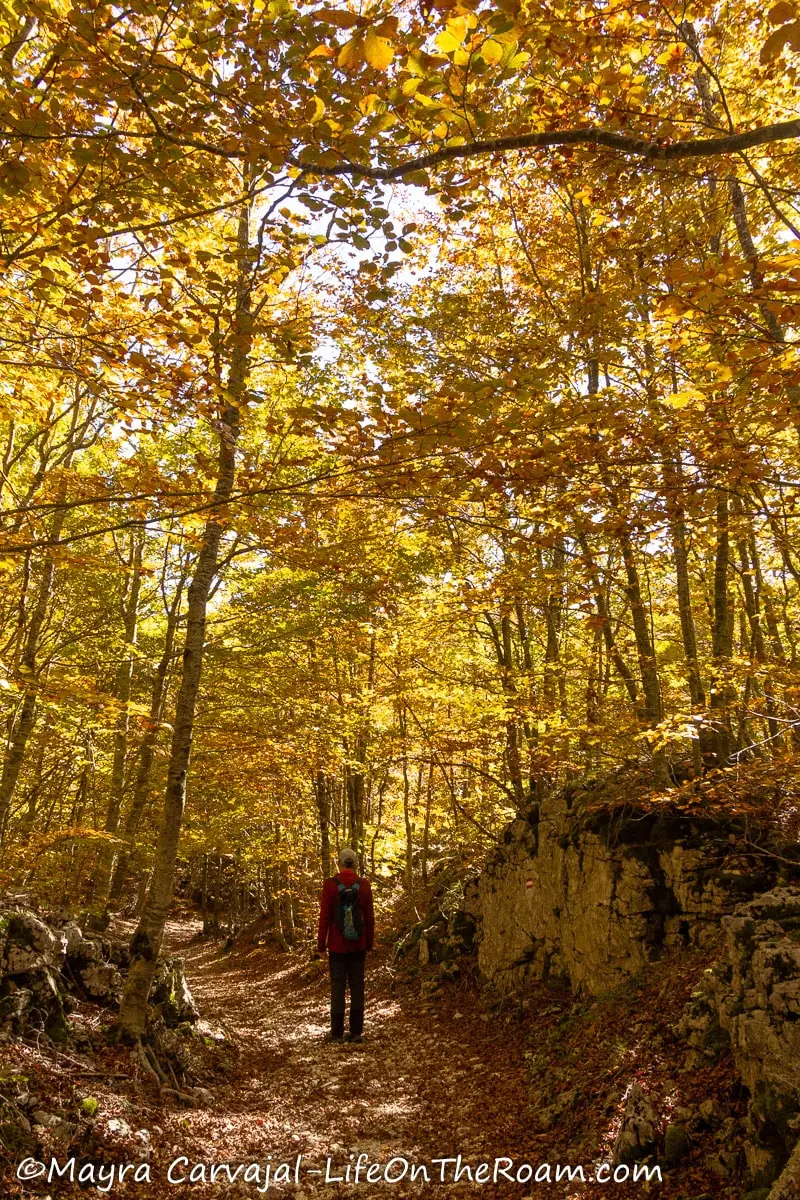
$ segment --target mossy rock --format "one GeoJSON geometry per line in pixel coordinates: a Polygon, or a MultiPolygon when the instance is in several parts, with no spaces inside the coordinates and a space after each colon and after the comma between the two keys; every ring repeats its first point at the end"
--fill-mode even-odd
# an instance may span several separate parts
{"type": "Polygon", "coordinates": [[[668,1167],[676,1167],[689,1152],[691,1147],[691,1141],[686,1126],[680,1123],[668,1125],[665,1132],[665,1162],[668,1167]]]}
{"type": "Polygon", "coordinates": [[[36,1137],[32,1134],[28,1122],[8,1120],[0,1123],[0,1143],[6,1150],[11,1157],[17,1160],[37,1154],[38,1144],[36,1137]]]}

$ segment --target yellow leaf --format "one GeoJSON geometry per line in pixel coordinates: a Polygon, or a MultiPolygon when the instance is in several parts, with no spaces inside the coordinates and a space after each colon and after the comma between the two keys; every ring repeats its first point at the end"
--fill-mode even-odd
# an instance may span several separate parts
{"type": "Polygon", "coordinates": [[[371,30],[367,33],[364,45],[364,55],[368,64],[376,70],[386,70],[394,58],[394,49],[391,43],[387,38],[379,36],[375,31],[371,30]]]}
{"type": "Polygon", "coordinates": [[[325,103],[321,100],[319,96],[315,96],[314,99],[315,110],[314,114],[311,118],[311,124],[317,123],[321,119],[325,112],[325,103]]]}
{"type": "Polygon", "coordinates": [[[438,49],[446,53],[452,53],[460,48],[463,39],[457,37],[453,34],[446,30],[437,35],[434,43],[438,49]]]}
{"type": "Polygon", "coordinates": [[[449,19],[446,23],[447,32],[457,39],[459,43],[463,41],[466,36],[468,27],[467,17],[463,16],[460,16],[449,19]]]}
{"type": "Polygon", "coordinates": [[[683,46],[679,43],[671,43],[665,51],[656,58],[656,63],[660,65],[667,65],[680,58],[683,52],[683,46]]]}
{"type": "Polygon", "coordinates": [[[495,40],[489,38],[481,47],[480,55],[487,64],[494,65],[500,62],[503,56],[503,47],[495,40]]]}
{"type": "Polygon", "coordinates": [[[357,66],[364,60],[364,41],[361,35],[357,34],[352,37],[342,46],[337,59],[337,64],[344,69],[349,69],[357,66]]]}
{"type": "Polygon", "coordinates": [[[363,115],[369,115],[374,111],[379,98],[377,94],[372,93],[363,97],[359,102],[359,109],[363,115]]]}
{"type": "Polygon", "coordinates": [[[687,389],[667,395],[663,396],[663,403],[670,407],[678,410],[683,409],[692,404],[700,402],[702,404],[704,397],[697,389],[687,388],[687,389]]]}

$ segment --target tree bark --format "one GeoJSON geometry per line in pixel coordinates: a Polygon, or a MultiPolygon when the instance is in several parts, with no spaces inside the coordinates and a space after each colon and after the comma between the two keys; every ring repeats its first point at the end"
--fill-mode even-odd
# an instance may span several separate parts
{"type": "Polygon", "coordinates": [[[215,508],[204,529],[194,575],[188,591],[187,623],[160,832],[155,853],[153,873],[142,914],[131,944],[131,961],[121,1005],[117,1029],[123,1040],[138,1040],[145,1030],[147,1001],[172,897],[174,872],[185,801],[186,782],[190,760],[195,712],[202,671],[208,600],[216,572],[219,549],[224,528],[224,506],[232,494],[235,480],[237,443],[240,427],[240,407],[243,402],[249,368],[251,291],[252,281],[247,259],[249,244],[249,205],[240,214],[238,238],[239,258],[235,317],[236,334],[233,345],[225,399],[221,408],[217,480],[214,493],[215,508]]]}
{"type": "MultiPolygon", "coordinates": [[[[29,740],[35,722],[38,691],[37,684],[40,644],[50,605],[56,571],[55,553],[52,547],[59,540],[66,517],[66,508],[60,507],[54,511],[47,537],[51,547],[45,550],[41,576],[19,664],[20,673],[25,677],[26,684],[20,709],[12,726],[9,743],[0,778],[0,848],[6,839],[13,798],[29,740]]],[[[63,459],[63,468],[68,469],[71,465],[77,446],[79,406],[77,401],[74,408],[68,450],[63,459]]]]}
{"type": "Polygon", "coordinates": [[[729,709],[731,697],[726,678],[727,667],[733,652],[734,607],[728,586],[728,576],[730,552],[729,543],[729,513],[727,493],[720,492],[716,506],[716,541],[712,603],[712,641],[713,675],[710,691],[710,709],[717,714],[712,721],[716,747],[709,765],[725,765],[731,752],[732,736],[729,709]]]}
{"type": "Polygon", "coordinates": [[[332,865],[330,839],[331,814],[330,789],[327,774],[322,770],[318,770],[314,782],[314,793],[319,820],[320,836],[320,856],[322,880],[328,879],[332,873],[332,865]]]}
{"type": "MultiPolygon", "coordinates": [[[[125,655],[117,671],[114,690],[114,697],[119,707],[115,731],[109,801],[106,813],[104,829],[107,834],[116,836],[120,821],[125,787],[125,771],[128,749],[129,725],[129,705],[133,678],[134,656],[137,640],[142,561],[144,544],[144,537],[132,535],[127,593],[123,610],[125,655]]],[[[106,904],[116,852],[114,844],[110,842],[100,846],[93,890],[95,910],[102,910],[106,904]]]]}
{"type": "Polygon", "coordinates": [[[164,648],[153,679],[147,726],[138,751],[136,772],[131,803],[124,823],[123,836],[126,844],[119,853],[109,891],[108,900],[115,905],[122,896],[135,839],[142,819],[149,795],[151,775],[166,697],[169,672],[173,657],[174,644],[185,580],[180,576],[167,615],[164,648]]]}

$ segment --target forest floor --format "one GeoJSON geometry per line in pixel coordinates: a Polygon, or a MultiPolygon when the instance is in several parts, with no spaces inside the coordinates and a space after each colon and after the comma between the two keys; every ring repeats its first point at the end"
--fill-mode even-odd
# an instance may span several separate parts
{"type": "MultiPolygon", "coordinates": [[[[185,956],[187,976],[205,1021],[224,1030],[228,1040],[206,1060],[202,1105],[192,1109],[167,1101],[131,1066],[128,1052],[114,1045],[48,1060],[46,1051],[23,1048],[27,1057],[3,1068],[20,1071],[46,1092],[51,1110],[75,1110],[79,1097],[91,1096],[99,1106],[91,1125],[93,1146],[102,1145],[105,1163],[140,1163],[139,1182],[129,1175],[103,1193],[138,1200],[265,1195],[267,1164],[272,1168],[268,1197],[320,1200],[348,1197],[466,1197],[477,1192],[485,1198],[661,1196],[665,1199],[739,1196],[742,1190],[715,1168],[721,1118],[743,1110],[729,1061],[724,1057],[698,1071],[685,1069],[671,1030],[709,957],[687,952],[655,964],[646,975],[612,996],[586,1003],[544,987],[512,1002],[489,1002],[469,977],[422,997],[429,969],[394,963],[387,948],[370,955],[367,976],[367,1018],[363,1045],[326,1043],[328,994],[325,964],[240,939],[227,954],[218,941],[198,940],[196,923],[174,922],[170,928],[170,949],[185,956]],[[676,1108],[712,1101],[714,1113],[694,1131],[690,1154],[676,1171],[664,1172],[663,1182],[592,1183],[597,1165],[608,1160],[625,1090],[636,1079],[656,1098],[665,1121],[676,1108]],[[586,1182],[551,1182],[491,1180],[496,1159],[531,1164],[541,1181],[544,1164],[582,1166],[586,1182]],[[432,1162],[461,1155],[462,1165],[489,1164],[490,1182],[454,1180],[455,1165],[432,1162]],[[240,1176],[231,1184],[224,1168],[210,1184],[212,1165],[225,1164],[240,1176]],[[366,1156],[358,1184],[351,1175],[359,1154],[366,1156]],[[242,1164],[256,1164],[245,1183],[242,1164]],[[378,1164],[370,1181],[364,1176],[368,1164],[378,1164]]],[[[10,1183],[9,1196],[85,1196],[86,1188],[44,1180],[22,1186],[10,1183]]]]}

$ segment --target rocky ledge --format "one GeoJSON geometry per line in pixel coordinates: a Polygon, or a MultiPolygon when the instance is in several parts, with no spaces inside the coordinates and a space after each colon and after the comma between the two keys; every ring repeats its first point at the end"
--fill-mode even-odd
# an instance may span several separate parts
{"type": "Polygon", "coordinates": [[[477,921],[478,963],[482,977],[500,990],[515,991],[524,983],[560,976],[577,994],[596,995],[610,991],[671,949],[712,946],[719,933],[719,920],[747,899],[772,887],[777,875],[765,859],[747,851],[736,820],[629,807],[616,810],[591,809],[592,791],[585,786],[582,793],[565,789],[508,826],[476,883],[467,888],[463,909],[477,921]]]}
{"type": "Polygon", "coordinates": [[[754,1189],[770,1200],[796,1200],[800,1195],[800,960],[800,888],[779,887],[750,901],[722,920],[725,942],[722,955],[707,973],[682,1022],[680,1031],[692,1048],[698,1065],[729,1040],[737,1070],[748,1092],[748,1128],[745,1149],[749,1174],[754,1189]]]}
{"type": "MultiPolygon", "coordinates": [[[[0,905],[0,1039],[24,1037],[29,1030],[41,1030],[56,1043],[70,1041],[69,1015],[75,1000],[82,1000],[113,1008],[119,1005],[129,960],[128,943],[110,938],[85,935],[76,923],[69,921],[49,922],[22,904],[0,905]]],[[[159,958],[150,1001],[155,1016],[160,1016],[169,1028],[185,1022],[195,1023],[199,1014],[185,978],[182,959],[166,957],[159,958]]]]}

